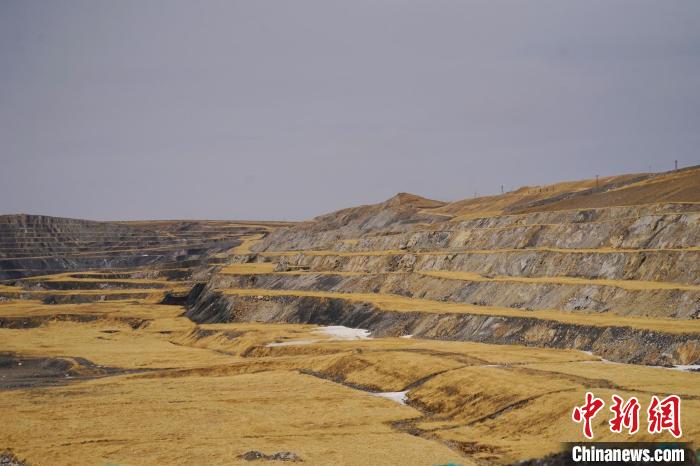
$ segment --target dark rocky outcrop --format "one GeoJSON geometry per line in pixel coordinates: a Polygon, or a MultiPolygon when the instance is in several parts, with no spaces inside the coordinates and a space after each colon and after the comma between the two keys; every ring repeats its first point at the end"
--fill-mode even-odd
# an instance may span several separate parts
{"type": "Polygon", "coordinates": [[[700,364],[700,335],[676,334],[625,327],[586,326],[533,318],[482,315],[465,313],[401,312],[382,310],[372,304],[332,298],[285,296],[234,296],[208,292],[201,295],[197,303],[185,314],[197,323],[240,322],[250,321],[269,322],[306,323],[322,325],[339,325],[370,330],[375,337],[411,335],[420,338],[547,347],[589,351],[608,360],[619,362],[654,365],[700,364]]]}

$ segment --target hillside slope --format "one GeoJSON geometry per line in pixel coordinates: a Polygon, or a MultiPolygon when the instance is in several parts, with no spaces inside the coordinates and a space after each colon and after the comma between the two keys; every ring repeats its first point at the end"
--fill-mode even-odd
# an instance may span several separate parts
{"type": "MultiPolygon", "coordinates": [[[[673,173],[632,175],[601,179],[525,188],[503,195],[446,203],[402,193],[382,203],[340,210],[302,223],[185,221],[96,222],[29,216],[2,217],[0,271],[6,279],[0,285],[0,411],[13,421],[0,428],[0,449],[9,448],[29,464],[251,464],[251,459],[282,458],[312,464],[454,464],[477,465],[552,464],[547,457],[560,451],[562,442],[582,442],[581,425],[572,422],[571,413],[589,391],[604,399],[637,397],[645,408],[653,396],[679,395],[683,401],[683,442],[700,441],[700,209],[697,168],[673,173]]],[[[651,434],[643,428],[633,437],[611,433],[606,415],[592,420],[597,441],[677,441],[669,433],[651,434]]]]}
{"type": "Polygon", "coordinates": [[[378,204],[341,210],[288,228],[279,229],[254,246],[249,254],[235,255],[213,275],[189,314],[198,321],[263,320],[349,325],[369,329],[380,335],[395,336],[410,334],[423,337],[581,349],[613,360],[657,365],[700,364],[700,189],[700,168],[669,173],[622,176],[593,180],[522,189],[505,195],[445,204],[405,193],[378,204]]]}

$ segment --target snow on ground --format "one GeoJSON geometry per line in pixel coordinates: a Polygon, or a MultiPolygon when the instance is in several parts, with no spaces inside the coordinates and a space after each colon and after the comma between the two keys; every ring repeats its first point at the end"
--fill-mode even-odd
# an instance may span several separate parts
{"type": "Polygon", "coordinates": [[[695,364],[693,365],[686,365],[664,366],[647,366],[650,367],[658,368],[662,369],[679,371],[688,372],[700,372],[700,364],[695,364]]]}
{"type": "Polygon", "coordinates": [[[322,333],[330,336],[335,340],[351,340],[366,339],[370,338],[370,331],[363,329],[358,329],[341,326],[326,326],[313,331],[316,333],[322,333]]]}
{"type": "Polygon", "coordinates": [[[413,337],[413,335],[411,334],[406,335],[400,336],[400,338],[409,339],[413,337]]]}
{"type": "Polygon", "coordinates": [[[693,365],[676,365],[673,369],[679,370],[682,371],[700,371],[700,364],[695,364],[693,365]]]}
{"type": "Polygon", "coordinates": [[[623,364],[621,363],[620,363],[608,360],[596,355],[591,351],[579,350],[581,352],[586,354],[590,356],[600,358],[596,361],[580,361],[583,363],[591,363],[600,362],[608,364],[623,364]]]}
{"type": "Polygon", "coordinates": [[[357,340],[370,338],[370,331],[363,329],[358,329],[341,326],[329,326],[325,327],[321,327],[312,331],[315,333],[319,333],[332,337],[328,340],[316,339],[302,339],[268,343],[265,347],[277,347],[286,346],[307,345],[323,341],[346,340],[357,340]]]}
{"type": "Polygon", "coordinates": [[[287,346],[306,345],[315,343],[319,341],[318,339],[301,339],[297,340],[293,340],[289,341],[279,342],[268,343],[265,347],[276,347],[287,346]]]}
{"type": "Polygon", "coordinates": [[[371,395],[386,398],[395,402],[405,405],[407,401],[407,389],[406,391],[396,392],[383,392],[371,393],[371,395]]]}

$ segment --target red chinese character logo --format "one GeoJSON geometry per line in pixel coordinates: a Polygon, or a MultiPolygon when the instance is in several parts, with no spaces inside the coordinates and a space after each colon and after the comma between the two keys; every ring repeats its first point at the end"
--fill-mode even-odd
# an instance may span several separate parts
{"type": "Polygon", "coordinates": [[[605,404],[602,399],[595,397],[592,393],[588,392],[586,394],[586,403],[582,406],[575,407],[572,413],[572,420],[577,423],[584,422],[583,431],[584,434],[587,438],[592,439],[593,435],[591,424],[592,418],[602,409],[605,404]]]}
{"type": "Polygon", "coordinates": [[[623,428],[623,427],[629,431],[629,434],[635,434],[639,428],[639,415],[640,405],[638,399],[635,397],[631,397],[627,402],[623,404],[624,399],[614,394],[612,397],[614,403],[610,410],[614,413],[614,417],[609,422],[611,431],[615,433],[621,433],[623,428]]]}
{"type": "Polygon", "coordinates": [[[648,416],[648,433],[660,433],[664,430],[668,430],[675,438],[680,438],[682,434],[680,422],[680,398],[675,395],[671,395],[660,401],[656,395],[652,396],[650,405],[647,412],[648,416]]]}

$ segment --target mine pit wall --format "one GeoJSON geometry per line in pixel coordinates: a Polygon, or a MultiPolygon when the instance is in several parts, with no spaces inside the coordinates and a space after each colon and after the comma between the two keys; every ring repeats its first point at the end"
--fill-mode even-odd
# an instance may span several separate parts
{"type": "Polygon", "coordinates": [[[110,282],[88,281],[68,281],[46,280],[33,280],[29,279],[20,283],[24,290],[31,291],[58,290],[63,291],[73,290],[77,291],[84,290],[107,290],[130,289],[162,289],[168,287],[170,284],[147,282],[142,283],[134,282],[110,282]]]}
{"type": "Polygon", "coordinates": [[[358,255],[351,256],[298,254],[289,256],[269,256],[265,258],[282,264],[282,269],[286,266],[317,271],[358,272],[368,273],[377,272],[416,271],[468,271],[487,276],[491,275],[500,276],[550,277],[565,276],[592,279],[663,281],[685,284],[700,284],[700,250],[677,251],[593,252],[568,252],[523,250],[485,253],[442,253],[418,254],[358,255]]]}
{"type": "Polygon", "coordinates": [[[155,295],[149,292],[137,293],[118,293],[85,295],[75,294],[66,295],[48,294],[37,295],[30,293],[20,293],[20,299],[26,300],[39,299],[45,304],[84,304],[108,301],[135,300],[145,300],[155,295]]]}
{"type": "Polygon", "coordinates": [[[357,238],[353,231],[346,231],[342,228],[319,232],[290,229],[281,229],[268,237],[253,251],[298,250],[319,248],[343,251],[363,251],[411,248],[430,250],[452,248],[485,249],[533,247],[588,248],[614,247],[623,248],[678,248],[696,246],[700,243],[700,215],[697,204],[669,204],[658,206],[642,206],[620,207],[485,217],[458,222],[434,223],[424,231],[409,231],[408,225],[404,225],[403,231],[394,231],[363,238],[356,242],[337,241],[343,238],[357,238]]]}
{"type": "Polygon", "coordinates": [[[697,203],[671,203],[667,204],[657,204],[633,206],[623,206],[569,210],[547,211],[519,214],[511,214],[474,218],[458,222],[459,229],[482,228],[494,228],[525,225],[554,224],[615,222],[635,220],[641,217],[677,214],[692,214],[700,211],[697,203]]]}
{"type": "MultiPolygon", "coordinates": [[[[172,263],[180,267],[186,267],[206,262],[211,263],[217,262],[209,255],[220,251],[219,247],[215,249],[201,248],[184,248],[147,252],[114,252],[102,253],[98,252],[93,255],[73,256],[65,256],[7,259],[0,258],[0,280],[18,279],[32,276],[71,271],[128,269],[140,267],[147,267],[163,266],[168,263],[172,263]]],[[[238,245],[241,241],[232,241],[227,243],[224,249],[238,245]]]]}
{"type": "Polygon", "coordinates": [[[253,275],[214,275],[209,282],[212,289],[236,288],[261,288],[266,289],[358,293],[370,293],[393,294],[408,297],[485,306],[493,306],[527,310],[549,310],[556,309],[573,312],[604,312],[618,315],[688,319],[697,318],[700,313],[700,291],[672,290],[668,289],[630,290],[613,286],[534,283],[466,281],[440,278],[412,273],[378,274],[352,276],[342,275],[315,274],[311,272],[304,275],[259,274],[253,275]]]}
{"type": "Polygon", "coordinates": [[[340,243],[336,249],[353,252],[378,250],[417,249],[431,250],[440,249],[461,249],[556,248],[687,248],[700,244],[700,214],[653,215],[638,218],[623,222],[542,224],[502,227],[479,227],[463,229],[460,225],[451,226],[449,231],[420,231],[387,236],[364,238],[355,243],[340,243]]]}
{"type": "Polygon", "coordinates": [[[276,262],[276,272],[300,271],[304,274],[214,274],[205,289],[191,305],[187,314],[195,321],[250,321],[311,323],[366,328],[376,336],[397,336],[409,334],[424,338],[576,349],[592,352],[608,360],[648,365],[695,364],[700,360],[700,335],[665,333],[633,328],[570,324],[524,316],[510,317],[463,313],[397,312],[383,311],[370,303],[309,296],[246,296],[216,292],[220,289],[259,289],[341,293],[388,294],[446,302],[530,310],[550,310],[678,319],[679,329],[685,320],[700,318],[700,290],[672,288],[676,285],[700,285],[700,214],[697,203],[591,209],[483,217],[454,222],[429,222],[415,227],[405,224],[391,230],[373,230],[358,235],[357,225],[362,219],[341,218],[314,226],[278,230],[251,249],[262,254],[232,258],[232,262],[276,262]],[[575,283],[567,278],[663,282],[659,283],[575,283]],[[427,276],[424,272],[468,272],[480,276],[427,276]]]}
{"type": "Polygon", "coordinates": [[[669,334],[625,327],[605,327],[587,326],[530,318],[475,315],[466,313],[462,314],[382,311],[371,304],[331,298],[283,296],[246,296],[226,295],[207,289],[200,289],[201,293],[193,300],[185,315],[197,323],[240,322],[270,322],[305,323],[323,325],[339,325],[370,330],[373,337],[393,337],[410,334],[417,338],[533,346],[588,351],[610,361],[651,365],[680,365],[700,363],[700,335],[669,334]]]}
{"type": "Polygon", "coordinates": [[[121,223],[101,222],[31,215],[0,215],[0,280],[7,281],[33,276],[94,269],[131,269],[141,267],[195,267],[211,265],[222,260],[217,255],[241,244],[243,236],[255,233],[266,234],[267,228],[256,228],[220,222],[184,222],[180,221],[121,223]]]}

